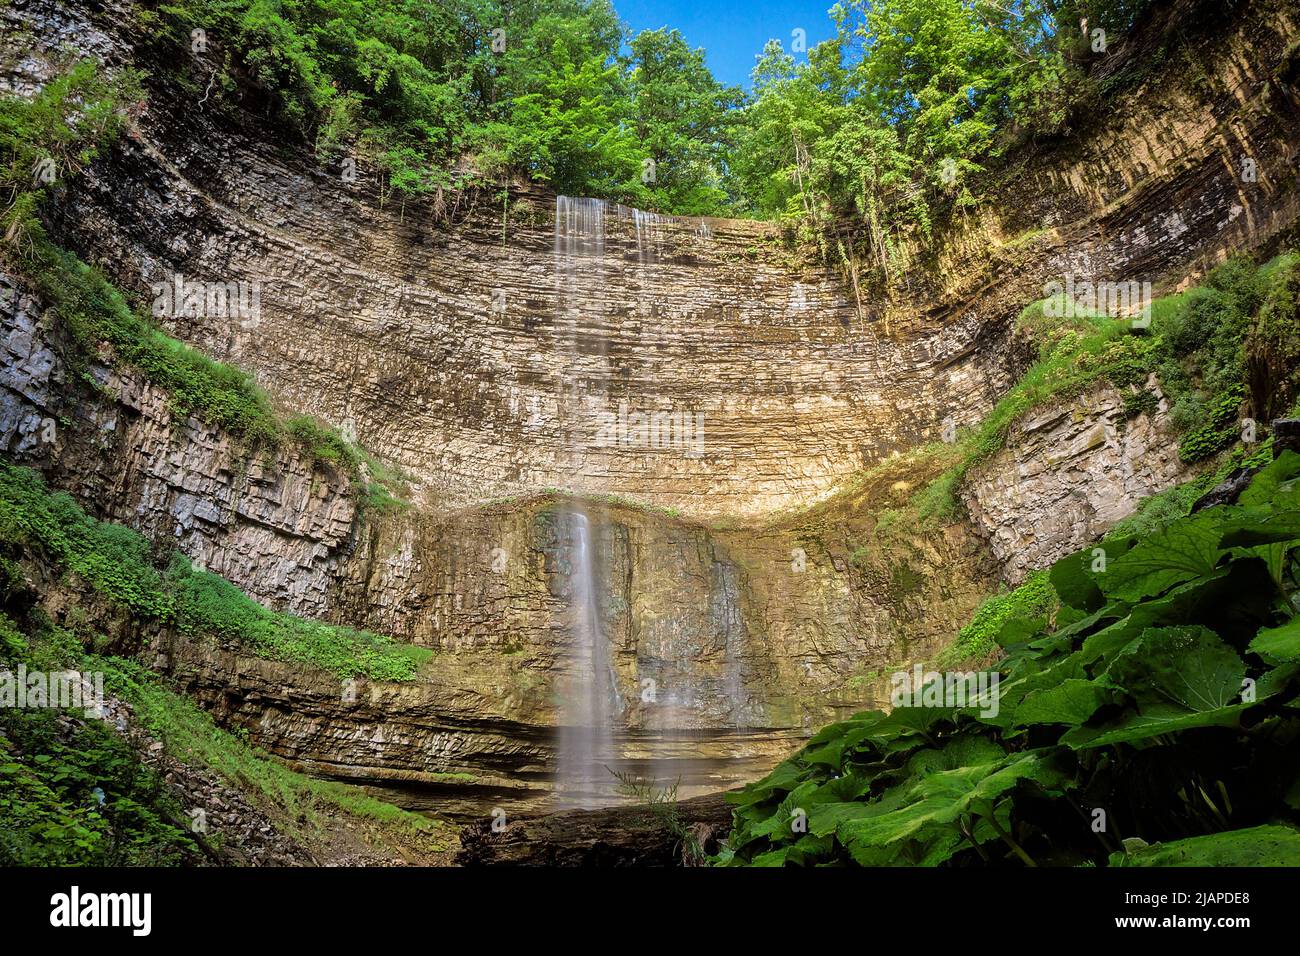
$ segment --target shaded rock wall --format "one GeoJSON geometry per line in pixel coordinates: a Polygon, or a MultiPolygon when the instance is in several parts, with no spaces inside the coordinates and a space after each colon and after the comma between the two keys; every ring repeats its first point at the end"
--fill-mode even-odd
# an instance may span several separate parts
{"type": "Polygon", "coordinates": [[[986,539],[1008,582],[1018,584],[1029,572],[1046,566],[1096,539],[1134,512],[1142,499],[1187,479],[1194,470],[1181,462],[1163,401],[1157,410],[1132,417],[1125,413],[1123,395],[1112,387],[1097,387],[1074,399],[1032,411],[1014,424],[1005,448],[969,472],[960,492],[976,532],[986,539]]]}
{"type": "Polygon", "coordinates": [[[272,606],[309,615],[321,611],[351,547],[357,511],[349,479],[289,449],[252,453],[236,439],[194,417],[174,415],[167,396],[139,374],[95,362],[83,369],[68,367],[53,317],[16,281],[0,272],[0,330],[4,338],[4,361],[0,371],[0,449],[9,459],[43,470],[51,485],[68,490],[104,519],[131,525],[155,540],[171,540],[196,563],[232,580],[253,597],[272,606]]]}

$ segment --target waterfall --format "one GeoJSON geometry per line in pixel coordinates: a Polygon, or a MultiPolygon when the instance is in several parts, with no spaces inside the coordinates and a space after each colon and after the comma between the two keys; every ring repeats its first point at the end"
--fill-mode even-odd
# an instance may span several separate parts
{"type": "MultiPolygon", "coordinates": [[[[657,697],[633,703],[622,697],[608,627],[610,528],[602,526],[601,514],[576,497],[565,500],[555,522],[556,592],[565,603],[563,671],[556,684],[560,713],[556,760],[556,798],[562,808],[590,808],[613,805],[625,798],[612,771],[626,771],[644,783],[669,786],[686,775],[686,785],[712,786],[715,772],[732,773],[725,758],[700,756],[723,733],[742,733],[746,711],[743,652],[745,632],[735,568],[723,560],[714,565],[711,602],[702,622],[698,614],[663,622],[653,641],[656,657],[646,661],[657,697]],[[625,726],[628,709],[635,709],[639,729],[629,732],[625,726]]],[[[634,274],[642,292],[637,312],[650,315],[649,280],[663,267],[672,218],[598,200],[560,196],[556,198],[553,248],[556,325],[562,359],[557,374],[570,468],[569,488],[579,495],[594,490],[587,482],[587,464],[595,438],[593,413],[616,406],[609,384],[614,377],[608,354],[608,336],[621,331],[610,320],[606,297],[610,282],[634,274]]]]}
{"type": "Polygon", "coordinates": [[[615,751],[614,727],[623,710],[599,608],[600,576],[597,571],[591,517],[575,506],[565,522],[571,530],[569,586],[570,613],[570,674],[564,697],[558,759],[559,799],[563,807],[595,807],[614,803],[617,781],[610,772],[620,755],[615,751]]]}
{"type": "MultiPolygon", "coordinates": [[[[578,500],[568,502],[560,521],[566,563],[569,636],[568,671],[562,693],[562,717],[558,745],[558,794],[561,805],[569,807],[596,807],[616,802],[616,780],[608,770],[615,762],[614,728],[623,710],[601,615],[602,576],[598,564],[598,531],[592,517],[578,500]]],[[[584,314],[600,315],[599,303],[584,300],[582,272],[599,272],[603,266],[605,206],[604,201],[559,196],[556,202],[554,246],[557,304],[571,330],[568,365],[561,375],[573,464],[572,488],[582,491],[587,432],[583,407],[592,400],[603,402],[608,396],[590,394],[597,376],[584,377],[582,362],[596,361],[598,371],[604,355],[584,347],[584,314]]],[[[585,288],[598,290],[599,281],[585,288]]]]}

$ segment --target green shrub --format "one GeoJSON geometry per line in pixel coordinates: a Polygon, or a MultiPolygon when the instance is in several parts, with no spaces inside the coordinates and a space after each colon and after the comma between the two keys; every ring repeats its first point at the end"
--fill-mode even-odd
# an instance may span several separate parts
{"type": "Polygon", "coordinates": [[[56,710],[0,708],[0,866],[166,866],[195,861],[198,852],[187,831],[184,809],[168,793],[155,772],[141,764],[129,745],[100,720],[76,720],[65,726],[56,710]]]}
{"type": "Polygon", "coordinates": [[[1268,271],[1270,279],[1267,295],[1250,328],[1244,343],[1249,390],[1255,415],[1265,422],[1284,413],[1300,393],[1300,262],[1293,257],[1280,257],[1268,271]]]}
{"type": "Polygon", "coordinates": [[[1240,436],[1240,412],[1244,388],[1237,386],[1220,396],[1214,404],[1208,409],[1202,423],[1184,435],[1179,444],[1179,457],[1185,463],[1192,463],[1203,460],[1232,444],[1240,436]]]}
{"type": "Polygon", "coordinates": [[[969,623],[961,629],[955,642],[937,656],[936,663],[940,666],[956,665],[986,657],[997,647],[996,639],[1008,621],[1040,621],[1045,625],[1059,605],[1046,570],[1032,572],[1016,589],[992,596],[982,603],[969,623]]]}
{"type": "MultiPolygon", "coordinates": [[[[860,714],[825,728],[765,778],[727,797],[734,807],[732,832],[714,862],[722,865],[1131,866],[1166,857],[1193,864],[1223,861],[1300,864],[1294,799],[1300,787],[1300,714],[1293,705],[1300,683],[1300,455],[1288,451],[1256,476],[1236,505],[1214,507],[1170,522],[1145,538],[1114,534],[1090,548],[1062,559],[1045,575],[1060,605],[1053,625],[990,601],[971,624],[985,637],[994,631],[1005,653],[995,666],[1000,681],[979,701],[946,699],[860,714]],[[1108,827],[1093,828],[1085,810],[1105,807],[1108,827]],[[1269,831],[1268,852],[1258,854],[1261,825],[1284,823],[1269,831]]],[[[1029,612],[1041,607],[1042,579],[1033,581],[1029,612]]]]}

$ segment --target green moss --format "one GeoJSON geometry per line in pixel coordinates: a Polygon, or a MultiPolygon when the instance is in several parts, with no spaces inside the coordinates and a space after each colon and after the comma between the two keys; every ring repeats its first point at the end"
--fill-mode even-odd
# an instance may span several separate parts
{"type": "Polygon", "coordinates": [[[1023,583],[1013,590],[990,597],[978,608],[969,624],[962,628],[954,642],[936,656],[936,666],[947,667],[987,657],[997,646],[997,638],[1007,623],[1013,621],[1047,620],[1060,605],[1045,569],[1029,574],[1023,583]]]}
{"type": "Polygon", "coordinates": [[[143,618],[173,623],[184,633],[235,643],[263,656],[316,666],[341,677],[362,676],[376,680],[410,680],[431,652],[375,634],[270,611],[216,574],[194,568],[175,550],[156,558],[146,540],[131,529],[91,519],[67,493],[50,491],[35,471],[0,462],[0,545],[12,555],[20,550],[34,551],[66,573],[75,574],[107,599],[143,618]]]}

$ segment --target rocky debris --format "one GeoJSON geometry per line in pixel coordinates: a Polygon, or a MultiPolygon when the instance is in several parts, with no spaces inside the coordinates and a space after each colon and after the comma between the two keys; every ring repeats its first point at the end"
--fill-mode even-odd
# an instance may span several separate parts
{"type": "Polygon", "coordinates": [[[671,804],[640,805],[592,810],[572,810],[543,815],[520,816],[502,824],[487,820],[466,826],[461,835],[461,849],[455,860],[459,865],[625,867],[632,866],[671,867],[701,865],[704,857],[715,853],[732,826],[732,809],[722,794],[711,794],[671,804]]]}
{"type": "Polygon", "coordinates": [[[1300,418],[1275,419],[1271,424],[1270,428],[1273,441],[1273,453],[1275,458],[1281,455],[1284,450],[1289,450],[1300,454],[1300,418]]]}

